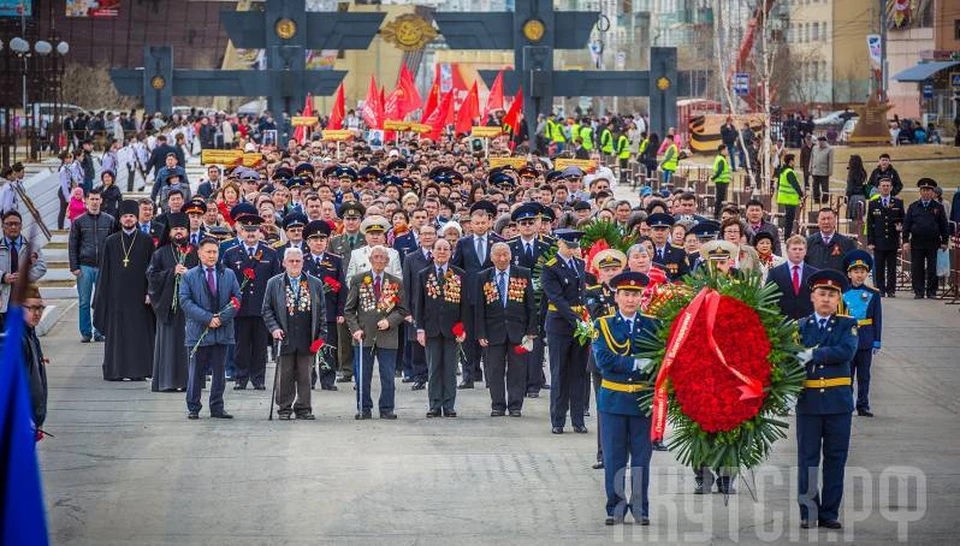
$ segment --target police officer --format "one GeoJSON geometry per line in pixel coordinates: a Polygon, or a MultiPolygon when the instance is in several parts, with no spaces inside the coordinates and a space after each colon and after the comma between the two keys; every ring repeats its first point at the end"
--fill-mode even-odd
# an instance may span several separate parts
{"type": "Polygon", "coordinates": [[[643,336],[652,334],[656,327],[654,319],[638,313],[644,287],[649,283],[646,275],[638,272],[624,272],[613,278],[610,285],[615,289],[616,313],[596,319],[595,325],[600,334],[592,346],[602,378],[597,401],[600,418],[606,497],[606,526],[621,523],[628,508],[636,523],[649,526],[649,470],[652,448],[650,437],[651,418],[643,413],[638,402],[639,393],[652,388],[648,371],[649,359],[637,358],[638,341],[643,336]],[[628,461],[631,468],[631,489],[629,502],[625,496],[625,477],[628,461]]]}
{"type": "Polygon", "coordinates": [[[327,251],[331,226],[324,220],[315,220],[308,223],[303,234],[310,252],[304,258],[304,270],[324,283],[324,294],[326,314],[326,330],[329,338],[321,349],[321,368],[318,376],[315,370],[311,377],[313,387],[319,377],[322,390],[337,391],[335,383],[336,375],[338,341],[335,335],[337,324],[343,322],[343,309],[347,294],[342,257],[327,251]]]}
{"type": "Polygon", "coordinates": [[[654,245],[654,252],[653,261],[665,271],[671,280],[677,280],[688,272],[686,266],[685,253],[682,248],[670,245],[669,237],[671,229],[675,221],[673,217],[666,213],[653,213],[647,219],[647,223],[650,228],[650,237],[654,245]]]}
{"type": "Polygon", "coordinates": [[[583,295],[586,274],[584,264],[580,257],[579,243],[583,233],[575,230],[563,229],[554,232],[558,239],[558,247],[556,255],[545,263],[541,276],[541,284],[547,304],[545,327],[549,352],[551,379],[550,410],[553,434],[563,434],[568,408],[575,433],[588,433],[584,421],[584,403],[586,367],[588,351],[574,336],[575,329],[584,316],[583,295]]]}
{"type": "Polygon", "coordinates": [[[847,313],[858,322],[858,350],[852,364],[851,379],[856,379],[857,387],[856,409],[859,416],[872,417],[869,401],[870,368],[873,354],[881,348],[881,292],[865,283],[873,266],[873,260],[867,252],[862,250],[855,250],[846,254],[844,258],[845,269],[850,282],[849,287],[843,294],[843,305],[847,313]]]}
{"type": "Polygon", "coordinates": [[[720,144],[717,149],[717,154],[714,161],[713,168],[713,173],[710,180],[715,184],[714,218],[720,219],[720,212],[724,203],[727,199],[727,192],[731,178],[731,172],[730,163],[728,159],[728,149],[726,145],[720,144]]]}
{"type": "Polygon", "coordinates": [[[903,228],[903,250],[905,254],[909,252],[911,264],[911,276],[915,299],[930,298],[936,297],[937,283],[936,268],[937,252],[938,248],[946,251],[949,233],[947,217],[943,205],[934,199],[934,191],[938,183],[930,178],[921,178],[917,185],[920,190],[920,199],[910,204],[904,217],[903,228]]]}
{"type": "Polygon", "coordinates": [[[625,185],[629,183],[627,176],[628,165],[631,155],[630,146],[630,142],[624,127],[617,139],[616,151],[619,164],[620,174],[620,182],[625,185]]]}
{"type": "Polygon", "coordinates": [[[805,366],[807,378],[797,402],[798,486],[801,525],[803,529],[818,526],[840,530],[839,511],[842,498],[844,469],[848,453],[853,409],[851,366],[858,348],[857,320],[837,313],[847,281],[841,272],[833,270],[818,270],[807,279],[815,312],[799,321],[799,330],[802,345],[808,348],[797,356],[805,366]],[[823,486],[817,487],[822,453],[823,486]]]}
{"type": "Polygon", "coordinates": [[[882,295],[895,298],[896,282],[896,265],[905,211],[903,200],[892,195],[893,184],[891,178],[881,178],[878,183],[879,194],[872,197],[868,205],[866,225],[868,248],[874,252],[874,283],[882,295]]]}
{"type": "Polygon", "coordinates": [[[301,212],[291,212],[284,217],[283,224],[285,234],[287,238],[287,242],[278,241],[273,247],[281,254],[288,248],[295,247],[300,249],[305,256],[309,251],[304,241],[303,231],[308,221],[307,216],[301,212]]]}
{"type": "MultiPolygon", "coordinates": [[[[597,271],[597,278],[598,284],[587,286],[584,293],[585,305],[591,318],[596,319],[614,314],[616,310],[616,305],[614,297],[615,292],[610,283],[613,278],[622,273],[627,261],[626,256],[621,251],[614,249],[606,249],[599,252],[594,256],[592,264],[597,271]]],[[[592,377],[594,394],[598,392],[602,377],[595,363],[595,355],[592,350],[588,360],[588,371],[592,377]]],[[[597,462],[593,466],[594,470],[603,468],[601,436],[602,425],[598,419],[598,440],[597,462]]],[[[589,409],[590,387],[588,379],[585,385],[585,392],[586,407],[589,409]]]]}
{"type": "Polygon", "coordinates": [[[804,196],[802,188],[794,170],[795,158],[794,154],[786,154],[784,157],[784,166],[779,175],[777,189],[776,203],[784,209],[784,238],[787,239],[793,234],[793,229],[797,210],[804,196]]]}

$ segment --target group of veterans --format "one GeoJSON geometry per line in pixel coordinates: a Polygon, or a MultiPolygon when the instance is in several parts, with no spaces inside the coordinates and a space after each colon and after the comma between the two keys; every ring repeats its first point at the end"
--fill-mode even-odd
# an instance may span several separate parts
{"type": "MultiPolygon", "coordinates": [[[[491,168],[488,161],[456,147],[374,151],[349,143],[339,162],[326,149],[271,151],[257,168],[210,166],[195,195],[178,177],[167,177],[153,199],[121,201],[116,219],[102,211],[102,197],[96,188],[85,196],[86,211],[70,228],[70,268],[78,278],[81,341],[104,341],[104,380],[151,380],[153,391],[186,393],[188,419],[200,418],[201,392],[208,384],[210,417],[231,418],[223,402],[227,380],[235,391],[267,389],[267,358],[275,359],[274,395],[279,419],[313,420],[312,390],[338,391],[338,384],[353,383],[356,420],[373,419],[374,369],[378,384],[377,417],[394,420],[397,381],[425,394],[426,418],[456,418],[458,392],[482,384],[489,390],[491,417],[522,417],[524,403],[548,389],[551,433],[585,433],[592,392],[599,412],[597,465],[606,472],[607,524],[622,522],[627,511],[641,524],[649,524],[647,493],[651,452],[663,448],[650,442],[650,418],[642,413],[636,397],[651,378],[635,347],[657,324],[643,309],[643,290],[652,282],[681,282],[686,274],[705,267],[729,275],[757,274],[780,288],[782,314],[799,323],[808,381],[796,407],[800,467],[823,468],[823,486],[818,488],[817,471],[800,473],[802,525],[836,528],[852,412],[870,418],[869,388],[871,356],[880,348],[880,301],[895,291],[879,239],[896,236],[922,249],[931,241],[946,244],[928,198],[922,198],[912,224],[892,212],[870,213],[873,255],[857,249],[853,240],[837,232],[837,211],[821,207],[815,235],[783,237],[759,199],[740,207],[727,203],[705,215],[698,197],[687,189],[641,189],[639,202],[615,199],[616,178],[601,171],[590,176],[576,166],[554,171],[539,160],[491,168]],[[628,250],[583,251],[584,228],[602,220],[636,241],[628,250]],[[594,322],[599,335],[586,344],[575,334],[582,322],[594,322]],[[625,494],[623,468],[632,467],[632,492],[625,494]]],[[[714,479],[709,469],[696,469],[697,493],[710,493],[714,479]]],[[[733,493],[730,473],[715,477],[719,493],[733,493]]],[[[883,194],[875,207],[904,207],[883,194]]]]}

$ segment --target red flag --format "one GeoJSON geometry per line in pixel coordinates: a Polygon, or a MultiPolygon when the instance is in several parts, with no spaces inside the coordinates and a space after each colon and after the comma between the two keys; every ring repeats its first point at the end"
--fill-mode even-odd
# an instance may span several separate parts
{"type": "Polygon", "coordinates": [[[372,75],[370,82],[367,95],[361,110],[361,116],[369,129],[379,129],[382,125],[382,117],[383,107],[380,98],[380,92],[377,87],[375,79],[372,75]]]}
{"type": "Polygon", "coordinates": [[[381,86],[379,94],[378,109],[377,116],[380,124],[378,128],[382,128],[385,117],[385,106],[386,108],[385,90],[381,86]]]}
{"type": "Polygon", "coordinates": [[[503,81],[503,71],[501,70],[498,74],[493,84],[490,89],[483,115],[483,121],[485,122],[490,113],[495,110],[504,108],[503,81]]]}
{"type": "Polygon", "coordinates": [[[421,123],[426,124],[428,119],[437,107],[440,99],[439,92],[440,88],[439,73],[439,63],[435,67],[435,75],[421,118],[421,123]]]}
{"type": "Polygon", "coordinates": [[[341,83],[338,87],[336,94],[335,99],[327,125],[328,129],[338,130],[342,129],[342,126],[345,115],[345,100],[343,84],[341,83]]]}
{"type": "Polygon", "coordinates": [[[439,137],[444,127],[448,122],[447,118],[452,111],[453,101],[453,91],[445,93],[440,103],[423,123],[431,126],[432,130],[429,134],[429,138],[436,141],[439,137]]]}
{"type": "MultiPolygon", "coordinates": [[[[308,128],[305,126],[299,126],[295,128],[294,138],[299,143],[303,143],[306,137],[308,128]]],[[[305,105],[301,116],[308,117],[313,116],[313,110],[312,97],[309,93],[306,98],[305,105]]]]}
{"type": "Polygon", "coordinates": [[[514,134],[518,132],[520,124],[520,116],[522,112],[523,102],[523,97],[522,86],[518,88],[517,93],[512,102],[509,109],[503,119],[503,124],[509,126],[514,134]]]}
{"type": "Polygon", "coordinates": [[[457,113],[455,132],[459,134],[466,134],[470,132],[475,120],[479,115],[479,102],[477,82],[475,81],[462,105],[457,113]]]}
{"type": "Polygon", "coordinates": [[[406,63],[402,63],[399,77],[395,93],[398,93],[397,100],[398,107],[397,111],[400,120],[405,118],[407,114],[422,107],[423,103],[418,91],[412,75],[407,68],[406,63]]]}

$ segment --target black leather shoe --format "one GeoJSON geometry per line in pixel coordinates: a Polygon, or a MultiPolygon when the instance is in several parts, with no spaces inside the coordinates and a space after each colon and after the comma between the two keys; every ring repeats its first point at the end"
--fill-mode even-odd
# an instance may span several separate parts
{"type": "Polygon", "coordinates": [[[401,382],[404,383],[412,383],[416,380],[412,379],[414,378],[404,377],[401,382]]]}
{"type": "Polygon", "coordinates": [[[937,296],[936,292],[929,292],[926,294],[926,298],[929,299],[937,299],[938,296],[937,296]]]}
{"type": "Polygon", "coordinates": [[[321,390],[330,391],[337,391],[339,390],[337,386],[335,385],[321,385],[321,390]]]}
{"type": "Polygon", "coordinates": [[[695,483],[694,494],[699,495],[701,495],[705,493],[705,488],[703,482],[699,480],[698,479],[695,483]]]}
{"type": "Polygon", "coordinates": [[[808,529],[810,528],[810,524],[809,520],[803,518],[800,522],[800,528],[804,529],[808,529]]]}
{"type": "Polygon", "coordinates": [[[279,413],[278,415],[278,419],[281,420],[292,420],[293,416],[292,417],[292,413],[285,412],[283,413],[279,413]]]}
{"type": "Polygon", "coordinates": [[[622,519],[618,520],[618,519],[611,516],[607,516],[605,520],[605,525],[610,526],[612,526],[616,524],[622,523],[622,519]]]}
{"type": "Polygon", "coordinates": [[[889,292],[887,295],[887,297],[892,298],[896,298],[896,293],[894,292],[889,292]]]}
{"type": "Polygon", "coordinates": [[[187,418],[190,420],[198,420],[199,418],[199,413],[197,412],[189,412],[187,418]]]}
{"type": "Polygon", "coordinates": [[[650,521],[648,517],[640,517],[639,519],[635,519],[635,520],[639,525],[644,526],[648,526],[650,525],[650,521]]]}
{"type": "Polygon", "coordinates": [[[225,411],[221,411],[217,413],[211,413],[211,418],[220,419],[233,419],[233,415],[228,413],[225,411]]]}
{"type": "Polygon", "coordinates": [[[604,463],[601,461],[597,461],[599,462],[594,463],[591,468],[596,470],[597,469],[604,469],[604,463]]]}
{"type": "Polygon", "coordinates": [[[390,420],[395,420],[397,419],[397,415],[393,412],[391,411],[387,411],[389,412],[382,412],[380,413],[380,417],[381,419],[390,420]]]}
{"type": "Polygon", "coordinates": [[[590,417],[590,412],[589,410],[585,410],[584,413],[584,417],[590,417]]]}
{"type": "Polygon", "coordinates": [[[574,426],[573,429],[575,433],[584,434],[588,433],[588,430],[586,426],[574,426]]]}
{"type": "Polygon", "coordinates": [[[316,419],[314,414],[310,413],[302,413],[296,415],[296,419],[299,420],[314,420],[316,419]]]}
{"type": "Polygon", "coordinates": [[[522,416],[522,414],[520,410],[510,410],[509,412],[509,416],[512,417],[518,418],[522,416]]]}
{"type": "Polygon", "coordinates": [[[867,417],[873,417],[874,415],[872,412],[866,409],[858,409],[857,412],[858,416],[867,417]]]}
{"type": "Polygon", "coordinates": [[[842,528],[841,522],[837,520],[832,519],[830,520],[823,520],[819,521],[819,526],[824,528],[837,530],[842,528]]]}
{"type": "Polygon", "coordinates": [[[921,294],[915,294],[914,297],[914,299],[922,299],[925,297],[921,294]]]}
{"type": "Polygon", "coordinates": [[[658,441],[659,442],[654,442],[652,445],[652,449],[655,451],[668,451],[668,449],[663,443],[658,441]]]}
{"type": "Polygon", "coordinates": [[[501,410],[492,410],[490,416],[493,417],[503,417],[505,414],[505,412],[501,410]]]}
{"type": "Polygon", "coordinates": [[[531,392],[526,394],[526,397],[531,398],[539,398],[539,393],[535,392],[531,392]]]}
{"type": "Polygon", "coordinates": [[[246,390],[246,383],[240,383],[238,382],[234,384],[234,390],[246,390]]]}
{"type": "Polygon", "coordinates": [[[441,415],[441,411],[439,410],[429,410],[426,414],[427,419],[428,418],[433,418],[440,417],[441,415]]]}
{"type": "Polygon", "coordinates": [[[425,390],[425,383],[421,382],[416,382],[412,385],[411,390],[413,391],[425,390]]]}
{"type": "Polygon", "coordinates": [[[254,385],[253,383],[253,388],[256,390],[266,390],[265,384],[261,383],[255,383],[254,385]]]}
{"type": "Polygon", "coordinates": [[[543,384],[541,387],[542,390],[550,390],[551,388],[552,387],[548,384],[543,384]]]}
{"type": "Polygon", "coordinates": [[[563,434],[564,430],[563,427],[553,427],[551,432],[554,434],[563,434]]]}
{"type": "Polygon", "coordinates": [[[457,389],[474,389],[474,384],[471,380],[471,382],[462,381],[457,387],[457,389]]]}
{"type": "Polygon", "coordinates": [[[367,420],[372,418],[371,412],[367,411],[363,411],[365,412],[355,414],[355,420],[367,420]]]}
{"type": "Polygon", "coordinates": [[[337,383],[349,383],[353,382],[353,381],[352,377],[338,377],[336,380],[337,383]]]}
{"type": "Polygon", "coordinates": [[[456,418],[457,416],[457,412],[453,410],[449,410],[443,412],[444,417],[451,418],[456,418]]]}
{"type": "Polygon", "coordinates": [[[90,343],[92,340],[93,339],[89,336],[83,336],[81,339],[81,343],[90,343]]]}

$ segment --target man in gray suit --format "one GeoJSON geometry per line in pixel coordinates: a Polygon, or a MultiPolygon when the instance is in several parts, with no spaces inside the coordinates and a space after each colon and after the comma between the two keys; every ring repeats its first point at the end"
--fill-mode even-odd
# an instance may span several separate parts
{"type": "Polygon", "coordinates": [[[311,372],[314,358],[327,334],[326,325],[325,299],[322,281],[303,272],[304,259],[302,251],[296,247],[289,247],[284,251],[283,264],[285,272],[271,278],[267,283],[262,309],[263,320],[275,343],[280,345],[278,361],[278,386],[274,385],[280,420],[290,420],[294,412],[297,419],[313,420],[311,401],[311,372]]]}
{"type": "Polygon", "coordinates": [[[372,402],[370,391],[374,357],[378,360],[381,388],[379,403],[380,418],[385,419],[397,419],[394,411],[396,354],[399,342],[399,326],[409,314],[404,304],[405,300],[401,279],[384,271],[389,261],[388,248],[378,245],[371,249],[369,255],[371,270],[359,273],[352,279],[344,311],[345,321],[354,343],[360,346],[354,352],[354,374],[356,378],[358,411],[355,419],[371,419],[372,402]]]}

